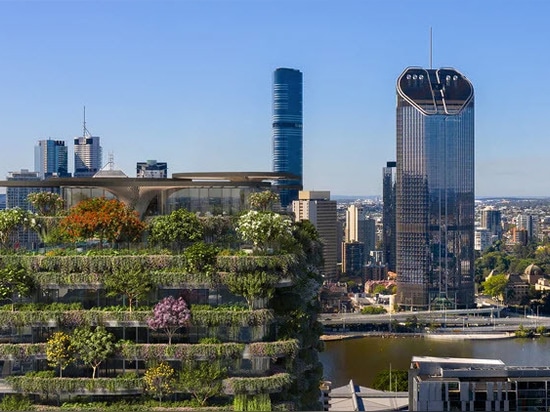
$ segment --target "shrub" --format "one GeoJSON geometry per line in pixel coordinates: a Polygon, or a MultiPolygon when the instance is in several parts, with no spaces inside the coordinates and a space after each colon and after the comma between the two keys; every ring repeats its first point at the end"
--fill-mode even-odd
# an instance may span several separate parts
{"type": "Polygon", "coordinates": [[[18,395],[8,395],[4,396],[4,397],[0,403],[0,411],[30,411],[34,409],[31,401],[26,397],[22,395],[16,394],[18,395]]]}

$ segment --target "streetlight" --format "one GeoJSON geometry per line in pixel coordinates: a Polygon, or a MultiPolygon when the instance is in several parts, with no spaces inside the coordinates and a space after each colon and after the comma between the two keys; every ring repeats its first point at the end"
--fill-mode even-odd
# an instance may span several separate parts
{"type": "Polygon", "coordinates": [[[342,321],[343,323],[342,332],[345,332],[345,315],[347,312],[347,308],[345,304],[344,303],[340,303],[340,313],[342,313],[342,321]]]}

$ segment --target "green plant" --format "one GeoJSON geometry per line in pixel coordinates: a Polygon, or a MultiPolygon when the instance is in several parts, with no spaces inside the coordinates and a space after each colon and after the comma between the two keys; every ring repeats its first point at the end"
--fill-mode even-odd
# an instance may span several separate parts
{"type": "Polygon", "coordinates": [[[386,309],[380,306],[366,306],[361,309],[361,314],[371,314],[369,315],[382,314],[387,313],[386,309]]]}
{"type": "Polygon", "coordinates": [[[393,370],[383,370],[377,374],[373,383],[373,388],[378,390],[398,392],[408,391],[408,370],[393,370]]]}
{"type": "Polygon", "coordinates": [[[519,338],[528,338],[532,337],[533,333],[533,330],[531,329],[526,328],[521,324],[518,329],[515,333],[515,336],[519,338]]]}
{"type": "Polygon", "coordinates": [[[245,394],[254,395],[262,393],[275,393],[281,391],[291,383],[292,379],[291,375],[287,373],[278,373],[271,376],[265,377],[256,377],[252,378],[246,377],[232,377],[224,380],[224,389],[227,394],[245,394]]]}
{"type": "Polygon", "coordinates": [[[222,393],[222,381],[227,377],[227,369],[220,364],[220,362],[200,361],[202,362],[190,362],[185,365],[179,373],[178,387],[183,390],[192,394],[202,407],[207,404],[208,399],[222,393]]]}
{"type": "Polygon", "coordinates": [[[11,265],[0,269],[0,300],[10,300],[12,303],[12,311],[17,298],[29,296],[35,288],[34,280],[25,268],[18,266],[11,266],[11,265]]]}
{"type": "Polygon", "coordinates": [[[113,334],[106,331],[105,327],[97,326],[94,330],[87,328],[77,328],[74,332],[71,341],[70,350],[74,351],[81,360],[92,367],[92,378],[95,379],[97,367],[105,360],[114,353],[116,349],[115,338],[113,334]]]}
{"type": "Polygon", "coordinates": [[[34,406],[30,399],[20,394],[14,395],[5,395],[0,402],[0,411],[29,411],[34,410],[34,406]]]}
{"type": "Polygon", "coordinates": [[[271,399],[269,394],[257,394],[253,395],[243,394],[238,394],[234,396],[233,411],[271,411],[272,409],[271,399]]]}
{"type": "Polygon", "coordinates": [[[190,212],[184,209],[178,209],[173,211],[169,215],[157,216],[151,221],[150,228],[150,232],[148,238],[153,245],[160,245],[164,247],[171,247],[176,250],[180,250],[192,243],[202,238],[202,226],[196,214],[190,212]]]}
{"type": "Polygon", "coordinates": [[[107,296],[116,296],[123,295],[128,298],[128,307],[130,311],[132,311],[133,303],[140,299],[144,298],[153,287],[150,274],[139,265],[132,268],[115,268],[109,276],[105,276],[103,284],[108,291],[107,296]]]}
{"type": "Polygon", "coordinates": [[[213,245],[200,241],[186,248],[183,253],[186,261],[186,270],[190,273],[203,273],[210,278],[216,271],[216,257],[219,251],[219,249],[213,245]]]}
{"type": "Polygon", "coordinates": [[[262,298],[271,298],[273,294],[276,285],[278,281],[278,277],[274,274],[264,271],[252,271],[254,272],[240,273],[232,272],[224,275],[222,278],[224,284],[226,284],[231,292],[244,297],[247,301],[249,309],[255,309],[257,305],[258,300],[262,298]]]}
{"type": "Polygon", "coordinates": [[[8,209],[0,210],[0,246],[7,249],[10,245],[10,237],[19,227],[29,227],[33,223],[29,213],[25,210],[16,207],[8,209]]]}
{"type": "Polygon", "coordinates": [[[221,343],[220,339],[212,337],[204,337],[199,340],[199,344],[219,344],[221,343]]]}

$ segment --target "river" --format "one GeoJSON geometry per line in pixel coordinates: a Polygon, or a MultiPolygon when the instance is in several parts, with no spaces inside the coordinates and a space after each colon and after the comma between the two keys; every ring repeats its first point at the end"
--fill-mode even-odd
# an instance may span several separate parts
{"type": "Polygon", "coordinates": [[[533,339],[520,339],[516,338],[487,340],[462,340],[444,341],[424,338],[404,337],[385,338],[377,337],[360,338],[326,342],[325,351],[320,354],[320,359],[324,366],[324,378],[332,382],[333,388],[347,384],[351,378],[355,384],[370,387],[378,372],[390,368],[408,370],[412,356],[430,356],[484,358],[500,359],[508,365],[519,366],[550,366],[550,338],[544,337],[533,339]]]}

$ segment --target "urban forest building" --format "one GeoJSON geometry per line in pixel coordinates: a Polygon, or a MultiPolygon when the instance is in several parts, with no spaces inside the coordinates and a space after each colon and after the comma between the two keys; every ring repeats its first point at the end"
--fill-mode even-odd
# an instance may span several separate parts
{"type": "Polygon", "coordinates": [[[470,80],[453,68],[429,69],[413,67],[405,70],[397,80],[397,104],[396,115],[397,137],[396,226],[397,243],[396,247],[397,295],[398,305],[405,308],[434,309],[445,307],[471,307],[474,303],[474,91],[470,80]]]}
{"type": "MultiPolygon", "coordinates": [[[[277,179],[292,180],[294,175],[268,173],[232,172],[226,173],[177,174],[171,179],[112,177],[8,181],[0,182],[0,187],[58,187],[71,207],[80,198],[110,195],[139,210],[142,217],[155,203],[158,214],[184,208],[196,212],[195,234],[187,236],[185,250],[173,246],[171,241],[152,247],[153,240],[144,232],[145,243],[136,245],[148,253],[137,253],[125,248],[126,240],[113,241],[118,247],[115,254],[100,248],[94,254],[83,253],[67,244],[50,246],[56,253],[0,253],[0,271],[21,270],[32,280],[33,289],[0,296],[0,378],[0,398],[14,393],[32,397],[32,401],[46,404],[71,402],[75,409],[85,401],[98,410],[111,401],[141,402],[142,410],[150,410],[151,391],[159,401],[192,399],[195,389],[177,384],[159,395],[158,387],[147,386],[148,373],[165,364],[181,377],[184,367],[192,373],[214,367],[218,375],[208,374],[204,387],[218,383],[212,395],[220,410],[320,410],[319,387],[323,373],[318,357],[322,327],[316,320],[319,307],[317,297],[322,279],[320,275],[321,244],[303,228],[304,223],[290,224],[296,232],[288,233],[284,246],[267,248],[268,242],[255,254],[244,253],[250,245],[233,235],[238,229],[233,215],[247,210],[251,193],[270,190],[272,181],[277,179]],[[100,333],[104,327],[118,347],[103,351],[100,359],[84,359],[87,351],[80,349],[78,360],[57,357],[53,367],[46,346],[61,331],[72,341],[81,327],[100,333]],[[157,316],[151,308],[169,297],[185,300],[190,317],[170,316],[179,320],[155,326],[148,320],[157,316]],[[120,281],[112,282],[113,276],[129,276],[141,285],[139,299],[120,281]],[[256,288],[258,274],[262,274],[262,288],[256,288]]],[[[97,234],[83,236],[87,242],[97,240],[97,234]]],[[[170,303],[171,313],[183,313],[177,309],[170,303]]],[[[5,288],[16,287],[5,282],[5,288]]],[[[288,222],[290,217],[280,216],[288,222]]]]}

